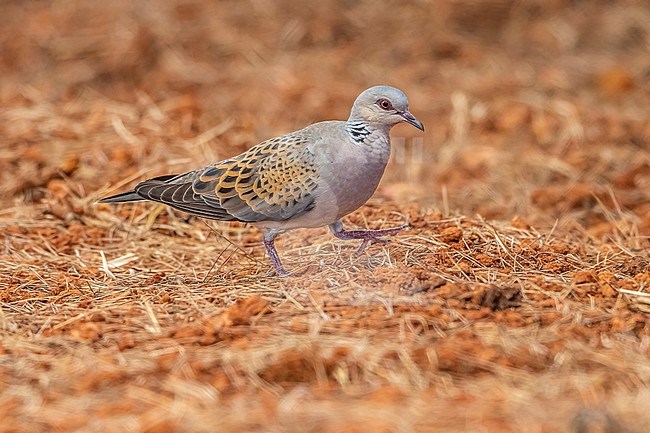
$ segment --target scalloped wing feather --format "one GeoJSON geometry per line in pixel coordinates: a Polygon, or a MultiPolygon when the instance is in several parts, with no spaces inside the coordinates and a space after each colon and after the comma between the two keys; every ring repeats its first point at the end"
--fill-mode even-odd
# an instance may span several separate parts
{"type": "Polygon", "coordinates": [[[314,205],[314,193],[318,184],[318,175],[315,165],[314,156],[308,145],[311,139],[303,134],[295,133],[264,141],[238,156],[192,172],[176,176],[165,176],[148,180],[136,186],[135,191],[144,198],[166,204],[188,213],[207,218],[219,220],[236,220],[246,222],[281,221],[296,217],[312,209],[314,205]]]}

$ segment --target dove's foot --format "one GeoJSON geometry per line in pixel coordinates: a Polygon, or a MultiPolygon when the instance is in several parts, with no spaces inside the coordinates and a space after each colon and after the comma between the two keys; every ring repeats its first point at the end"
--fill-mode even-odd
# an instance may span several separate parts
{"type": "Polygon", "coordinates": [[[277,273],[279,277],[284,277],[288,276],[288,272],[284,268],[282,264],[277,251],[274,244],[275,239],[280,232],[272,230],[269,230],[265,233],[263,242],[268,254],[270,259],[274,266],[277,273]]]}
{"type": "Polygon", "coordinates": [[[361,254],[365,249],[369,243],[388,243],[391,241],[382,237],[396,234],[401,231],[409,228],[408,224],[393,228],[376,230],[352,230],[350,231],[343,229],[342,221],[340,220],[329,226],[330,230],[335,237],[345,240],[352,240],[359,239],[363,241],[358,249],[357,248],[356,254],[361,254]]]}

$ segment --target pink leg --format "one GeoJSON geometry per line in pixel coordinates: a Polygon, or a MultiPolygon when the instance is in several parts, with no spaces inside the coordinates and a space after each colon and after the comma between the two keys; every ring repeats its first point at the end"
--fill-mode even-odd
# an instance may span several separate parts
{"type": "Polygon", "coordinates": [[[342,221],[339,220],[329,226],[330,230],[334,236],[340,239],[347,240],[361,239],[363,241],[358,249],[356,253],[359,254],[363,252],[369,242],[387,243],[391,241],[381,237],[384,236],[393,235],[405,229],[409,228],[408,224],[393,228],[376,230],[354,230],[350,231],[343,229],[342,221]]]}
{"type": "Polygon", "coordinates": [[[263,241],[270,259],[273,264],[278,275],[282,277],[288,276],[288,272],[284,268],[282,264],[277,251],[274,244],[275,238],[282,232],[273,230],[267,230],[264,236],[264,240],[263,241]]]}

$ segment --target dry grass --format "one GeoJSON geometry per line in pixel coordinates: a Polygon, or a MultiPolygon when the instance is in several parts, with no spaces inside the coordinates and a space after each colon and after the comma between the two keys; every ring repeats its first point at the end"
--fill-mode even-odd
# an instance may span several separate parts
{"type": "Polygon", "coordinates": [[[643,3],[631,0],[611,5],[497,1],[449,1],[413,4],[328,2],[299,9],[292,3],[163,2],[145,3],[6,3],[0,8],[8,24],[1,30],[0,147],[0,432],[101,431],[444,432],[643,432],[650,423],[650,325],[650,134],[647,119],[650,17],[643,3]],[[279,249],[292,278],[274,278],[255,229],[239,224],[209,224],[151,204],[96,206],[96,199],[147,176],[188,169],[238,152],[261,139],[324,118],[343,118],[358,90],[378,82],[394,83],[408,92],[413,112],[430,128],[423,142],[403,126],[395,129],[395,157],[372,203],[349,216],[346,224],[379,228],[409,222],[413,228],[355,257],[356,245],[335,240],[324,230],[293,231],[279,238],[279,249]],[[377,46],[377,31],[392,34],[389,44],[377,46]]]}

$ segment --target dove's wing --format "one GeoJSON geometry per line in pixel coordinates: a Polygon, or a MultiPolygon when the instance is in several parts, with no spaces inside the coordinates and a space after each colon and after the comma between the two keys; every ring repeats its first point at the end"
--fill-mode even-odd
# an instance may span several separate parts
{"type": "Polygon", "coordinates": [[[296,217],[310,210],[314,205],[314,193],[318,184],[318,177],[311,145],[315,141],[301,131],[264,141],[238,156],[189,173],[175,176],[164,176],[145,181],[136,186],[134,190],[140,197],[169,205],[185,212],[206,218],[226,221],[235,220],[246,222],[281,221],[296,217]]]}

